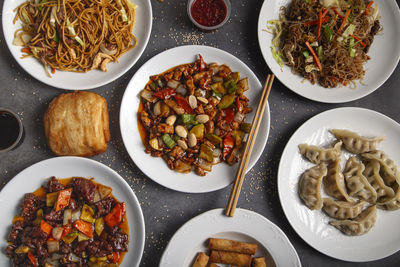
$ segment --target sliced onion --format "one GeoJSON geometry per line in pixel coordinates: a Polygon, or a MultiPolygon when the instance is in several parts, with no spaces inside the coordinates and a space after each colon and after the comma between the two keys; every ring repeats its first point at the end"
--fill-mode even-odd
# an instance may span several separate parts
{"type": "Polygon", "coordinates": [[[52,230],[52,235],[54,239],[59,240],[60,240],[64,229],[62,228],[64,227],[54,227],[52,230]]]}
{"type": "Polygon", "coordinates": [[[213,163],[212,163],[213,165],[217,164],[221,162],[221,156],[222,152],[221,149],[217,148],[216,147],[213,151],[213,163]]]}
{"type": "Polygon", "coordinates": [[[63,220],[63,225],[66,225],[71,223],[72,219],[72,211],[71,209],[67,209],[64,211],[63,220]]]}
{"type": "Polygon", "coordinates": [[[146,89],[142,90],[142,91],[140,95],[141,97],[150,102],[153,102],[154,98],[151,91],[150,91],[146,89]]]}
{"type": "Polygon", "coordinates": [[[75,221],[80,219],[81,213],[81,212],[79,209],[72,212],[72,222],[76,222],[75,221]]]}
{"type": "Polygon", "coordinates": [[[245,115],[239,112],[236,112],[235,117],[234,115],[234,120],[238,122],[242,122],[245,116],[245,115]]]}
{"type": "Polygon", "coordinates": [[[179,160],[176,160],[174,164],[175,166],[175,170],[182,173],[186,173],[191,171],[192,167],[191,165],[184,162],[178,159],[179,160]]]}
{"type": "Polygon", "coordinates": [[[117,49],[110,50],[105,47],[103,43],[101,43],[100,46],[100,50],[104,53],[108,55],[113,55],[117,53],[117,49]]]}
{"type": "Polygon", "coordinates": [[[217,76],[213,76],[212,80],[213,78],[213,82],[223,82],[224,81],[222,77],[217,76]]]}
{"type": "Polygon", "coordinates": [[[212,169],[212,163],[210,163],[205,160],[200,158],[199,161],[199,167],[205,170],[206,171],[210,172],[212,169]]]}
{"type": "Polygon", "coordinates": [[[181,83],[175,80],[169,80],[167,84],[167,86],[173,89],[177,89],[181,84],[181,83]]]}
{"type": "Polygon", "coordinates": [[[68,260],[72,262],[80,262],[80,257],[79,257],[75,254],[74,253],[70,253],[69,255],[68,253],[68,260]]]}
{"type": "Polygon", "coordinates": [[[48,252],[51,253],[53,253],[59,251],[59,241],[55,240],[48,240],[47,243],[48,252]]]}
{"type": "Polygon", "coordinates": [[[187,93],[187,89],[181,84],[176,88],[176,92],[182,95],[186,95],[187,93]]]}

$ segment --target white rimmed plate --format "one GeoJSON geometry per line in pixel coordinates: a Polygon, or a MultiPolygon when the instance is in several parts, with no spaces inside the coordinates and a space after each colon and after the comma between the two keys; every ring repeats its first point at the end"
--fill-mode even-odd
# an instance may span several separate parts
{"type": "Polygon", "coordinates": [[[400,26],[400,13],[399,8],[394,0],[378,0],[374,2],[378,4],[381,17],[380,21],[385,33],[376,35],[368,54],[371,58],[364,67],[366,71],[365,77],[363,81],[364,85],[360,84],[357,80],[357,88],[353,89],[346,87],[328,89],[316,84],[314,85],[307,81],[302,82],[303,78],[292,73],[290,67],[284,65],[282,72],[278,63],[273,59],[271,49],[273,35],[264,31],[268,26],[267,21],[279,18],[280,6],[288,6],[291,0],[265,0],[261,9],[258,22],[258,38],[261,51],[266,62],[271,70],[284,85],[296,93],[306,98],[316,101],[328,103],[343,103],[361,98],[371,93],[380,87],[390,76],[398,64],[400,56],[400,26]]]}
{"type": "Polygon", "coordinates": [[[263,216],[255,212],[243,209],[237,209],[234,217],[228,217],[223,214],[223,209],[214,209],[199,215],[186,222],[174,235],[169,242],[162,256],[159,267],[170,267],[180,266],[184,267],[192,265],[198,252],[202,252],[207,253],[207,240],[211,237],[235,240],[245,242],[256,243],[258,246],[257,252],[255,256],[260,257],[265,256],[267,261],[267,266],[283,266],[300,267],[301,263],[296,251],[282,230],[263,216]]]}
{"type": "Polygon", "coordinates": [[[20,66],[29,74],[40,81],[51,86],[62,89],[75,90],[93,89],[109,83],[115,80],[121,76],[133,66],[142,54],[149,40],[152,26],[152,10],[150,0],[139,1],[137,0],[131,0],[134,4],[138,5],[135,15],[135,23],[133,33],[136,37],[138,42],[136,47],[121,56],[118,63],[111,63],[107,65],[107,73],[100,70],[93,70],[86,73],[78,73],[63,71],[56,71],[51,78],[46,75],[43,65],[38,60],[31,58],[21,59],[22,54],[20,49],[23,47],[13,45],[14,33],[21,25],[20,20],[13,25],[13,20],[15,16],[15,12],[13,10],[26,0],[5,0],[3,6],[2,21],[3,31],[7,45],[11,53],[20,66]]]}
{"type": "MultiPolygon", "coordinates": [[[[129,231],[129,243],[128,252],[126,253],[121,266],[139,266],[144,247],[145,237],[145,230],[144,219],[140,205],[135,195],[130,187],[123,178],[110,168],[94,160],[78,157],[56,157],[39,162],[27,168],[14,177],[0,192],[0,209],[2,212],[2,220],[0,220],[0,235],[4,248],[7,244],[6,240],[10,231],[12,219],[19,211],[19,206],[23,199],[25,193],[32,192],[44,184],[52,176],[59,178],[68,178],[74,176],[78,176],[88,178],[94,177],[96,182],[109,186],[113,189],[112,194],[120,201],[126,203],[126,213],[128,221],[129,231]]],[[[10,266],[11,262],[5,253],[0,253],[0,266],[10,266]]]]}
{"type": "MultiPolygon", "coordinates": [[[[298,182],[301,175],[305,170],[314,165],[302,158],[298,150],[298,145],[304,143],[320,146],[326,146],[332,143],[335,139],[327,130],[335,128],[352,130],[364,136],[385,136],[386,138],[378,147],[391,157],[396,163],[400,165],[400,124],[382,114],[371,110],[360,108],[347,107],[329,110],[319,114],[308,120],[292,135],[283,152],[279,166],[278,175],[278,189],[280,200],[285,214],[295,231],[310,245],[321,252],[329,256],[346,261],[361,262],[376,260],[386,257],[400,250],[400,235],[392,234],[397,231],[400,220],[400,211],[388,211],[378,210],[376,225],[366,234],[362,236],[346,236],[328,223],[331,219],[321,211],[313,211],[307,208],[298,195],[298,182]]],[[[342,164],[349,155],[343,149],[342,164]]]]}
{"type": "MultiPolygon", "coordinates": [[[[241,61],[232,55],[219,49],[205,46],[183,46],[170,49],[157,55],[144,64],[135,74],[128,85],[122,100],[120,112],[120,125],[123,142],[130,156],[135,163],[147,176],[163,186],[179,191],[194,193],[208,192],[224,188],[232,182],[236,173],[237,165],[231,166],[224,164],[214,165],[212,171],[204,177],[200,177],[193,172],[185,174],[170,170],[164,160],[145,153],[138,129],[137,113],[140,101],[139,94],[149,80],[150,76],[164,72],[173,67],[181,64],[195,62],[199,53],[207,63],[215,62],[219,64],[226,64],[234,71],[238,71],[241,77],[248,77],[250,89],[245,94],[250,100],[249,104],[253,109],[253,113],[247,114],[246,121],[251,122],[255,112],[262,89],[261,85],[254,73],[241,61]]],[[[266,143],[269,130],[270,120],[269,107],[267,107],[261,124],[249,164],[248,170],[252,168],[262,153],[266,143]]]]}

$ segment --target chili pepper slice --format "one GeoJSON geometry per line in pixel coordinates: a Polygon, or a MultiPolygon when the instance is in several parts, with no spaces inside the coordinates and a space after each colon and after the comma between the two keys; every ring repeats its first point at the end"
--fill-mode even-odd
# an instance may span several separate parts
{"type": "Polygon", "coordinates": [[[191,108],[189,103],[187,99],[181,96],[177,95],[174,96],[175,100],[179,106],[180,106],[184,109],[186,113],[193,113],[193,109],[191,108]]]}
{"type": "Polygon", "coordinates": [[[124,202],[122,203],[117,203],[111,211],[110,213],[105,216],[104,220],[109,227],[113,227],[119,224],[122,220],[126,210],[125,209],[125,204],[124,202]]]}
{"type": "Polygon", "coordinates": [[[227,156],[231,153],[234,147],[234,143],[233,138],[229,135],[228,135],[224,138],[223,145],[223,160],[226,160],[227,156]]]}
{"type": "Polygon", "coordinates": [[[176,95],[176,91],[174,89],[170,88],[167,88],[163,89],[153,94],[153,96],[154,96],[160,99],[168,99],[175,95],[176,95]]]}
{"type": "Polygon", "coordinates": [[[233,109],[234,108],[228,108],[224,110],[225,114],[224,118],[227,123],[231,123],[233,121],[235,113],[233,109]]]}

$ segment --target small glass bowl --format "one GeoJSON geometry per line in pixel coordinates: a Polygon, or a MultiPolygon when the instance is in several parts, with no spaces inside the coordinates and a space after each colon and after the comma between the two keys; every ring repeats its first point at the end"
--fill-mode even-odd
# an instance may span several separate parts
{"type": "Polygon", "coordinates": [[[11,145],[7,147],[2,149],[0,147],[0,153],[2,152],[6,152],[14,149],[21,144],[24,136],[24,131],[23,127],[22,122],[19,116],[15,113],[9,109],[0,107],[0,114],[6,114],[12,117],[17,120],[18,126],[18,131],[17,136],[15,140],[11,145]]]}
{"type": "Polygon", "coordinates": [[[231,5],[229,0],[221,0],[225,3],[226,7],[226,15],[223,21],[220,23],[214,26],[205,26],[200,24],[193,19],[191,12],[191,8],[192,4],[197,0],[188,0],[187,8],[187,12],[189,17],[193,24],[197,26],[199,28],[205,31],[211,31],[219,28],[225,24],[228,20],[230,16],[231,10],[231,5]]]}

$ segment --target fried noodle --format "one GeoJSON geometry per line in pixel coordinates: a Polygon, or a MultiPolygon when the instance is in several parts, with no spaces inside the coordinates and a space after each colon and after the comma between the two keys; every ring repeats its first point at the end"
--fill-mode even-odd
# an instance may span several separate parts
{"type": "Polygon", "coordinates": [[[29,54],[22,57],[32,56],[40,60],[45,67],[46,72],[48,67],[59,70],[77,72],[87,72],[92,69],[100,68],[106,72],[105,64],[113,61],[117,62],[119,57],[136,45],[136,37],[132,34],[135,18],[135,5],[128,0],[31,0],[23,3],[15,9],[16,15],[14,21],[21,20],[23,27],[15,32],[14,44],[21,45],[29,49],[21,50],[29,54]]]}

